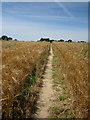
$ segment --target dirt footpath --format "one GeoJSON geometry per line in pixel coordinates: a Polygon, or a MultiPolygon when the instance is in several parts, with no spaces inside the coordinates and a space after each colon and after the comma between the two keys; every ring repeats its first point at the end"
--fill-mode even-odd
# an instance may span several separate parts
{"type": "Polygon", "coordinates": [[[49,112],[49,108],[52,106],[53,102],[52,102],[54,98],[54,92],[52,87],[53,83],[52,74],[52,69],[53,55],[52,48],[51,46],[50,54],[48,59],[48,63],[47,64],[46,69],[43,80],[43,85],[40,92],[39,98],[37,102],[37,106],[36,107],[38,108],[35,114],[35,118],[48,118],[48,117],[50,113],[49,112]]]}

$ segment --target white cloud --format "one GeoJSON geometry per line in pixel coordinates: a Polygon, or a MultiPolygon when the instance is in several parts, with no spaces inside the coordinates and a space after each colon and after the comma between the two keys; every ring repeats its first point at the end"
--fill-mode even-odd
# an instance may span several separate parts
{"type": "Polygon", "coordinates": [[[60,2],[58,4],[58,0],[55,0],[55,1],[59,7],[61,7],[66,14],[71,17],[75,17],[74,16],[64,5],[60,2]]]}

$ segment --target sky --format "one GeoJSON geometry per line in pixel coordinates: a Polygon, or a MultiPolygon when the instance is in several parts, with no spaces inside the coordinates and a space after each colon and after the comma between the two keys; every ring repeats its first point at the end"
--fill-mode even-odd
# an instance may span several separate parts
{"type": "Polygon", "coordinates": [[[62,39],[66,40],[71,39],[74,41],[85,40],[83,41],[88,41],[88,2],[3,2],[2,5],[2,35],[6,35],[11,37],[15,39],[26,41],[36,41],[40,39],[41,38],[48,38],[58,40],[62,39]]]}
{"type": "Polygon", "coordinates": [[[31,2],[57,2],[55,1],[60,2],[89,2],[89,0],[2,0],[0,1],[7,2],[28,2],[26,1],[31,2]]]}

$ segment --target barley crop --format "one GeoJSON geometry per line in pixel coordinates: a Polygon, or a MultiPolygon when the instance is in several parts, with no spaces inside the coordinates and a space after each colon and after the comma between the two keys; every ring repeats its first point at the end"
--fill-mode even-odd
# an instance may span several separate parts
{"type": "Polygon", "coordinates": [[[30,117],[31,108],[33,107],[34,99],[35,101],[36,88],[34,88],[35,85],[38,78],[40,78],[40,73],[41,75],[43,71],[46,63],[48,54],[49,54],[49,43],[33,42],[15,42],[13,45],[8,42],[6,43],[4,42],[2,46],[3,46],[2,53],[2,108],[3,116],[6,118],[14,118],[12,119],[21,118],[25,118],[30,117]],[[9,44],[9,46],[6,45],[9,44]]]}
{"type": "Polygon", "coordinates": [[[53,44],[54,50],[55,48],[58,53],[60,65],[60,70],[63,75],[64,79],[68,89],[68,92],[72,100],[72,108],[77,118],[87,118],[88,112],[88,47],[87,43],[67,43],[63,42],[63,43],[54,42],[53,44]]]}

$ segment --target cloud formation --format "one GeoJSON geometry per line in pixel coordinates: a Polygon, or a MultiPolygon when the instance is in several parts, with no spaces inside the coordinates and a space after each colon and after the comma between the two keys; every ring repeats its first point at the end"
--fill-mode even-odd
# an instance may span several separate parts
{"type": "Polygon", "coordinates": [[[60,7],[65,11],[68,16],[73,17],[75,16],[65,7],[66,6],[62,4],[64,3],[58,2],[58,0],[55,0],[55,1],[59,7],[60,7]]]}

